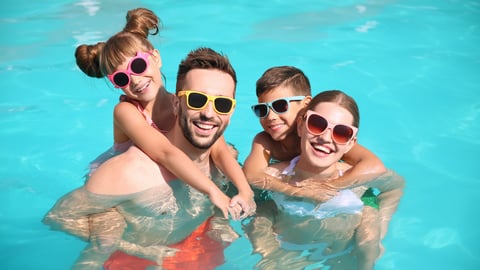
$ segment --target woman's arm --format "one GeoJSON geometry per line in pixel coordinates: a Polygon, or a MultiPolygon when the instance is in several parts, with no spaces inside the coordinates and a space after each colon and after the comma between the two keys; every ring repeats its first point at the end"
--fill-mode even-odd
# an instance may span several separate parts
{"type": "Polygon", "coordinates": [[[274,217],[277,211],[275,203],[272,201],[266,201],[259,204],[257,213],[250,221],[243,224],[243,229],[248,237],[253,247],[253,252],[259,254],[263,257],[266,257],[276,250],[280,248],[280,243],[276,239],[274,231],[273,232],[274,217]]]}
{"type": "Polygon", "coordinates": [[[380,256],[382,247],[381,243],[380,234],[381,228],[381,223],[379,219],[379,211],[374,207],[365,205],[362,211],[362,218],[361,222],[355,231],[355,250],[357,258],[357,266],[358,270],[369,270],[374,269],[375,262],[380,256]]]}
{"type": "Polygon", "coordinates": [[[253,199],[253,192],[249,185],[245,176],[237,160],[234,156],[233,149],[229,146],[227,144],[223,136],[221,136],[212,148],[211,155],[212,159],[217,167],[230,179],[238,190],[239,194],[231,199],[234,206],[237,202],[241,206],[244,212],[244,215],[249,215],[255,211],[256,207],[255,203],[253,199]]]}
{"type": "Polygon", "coordinates": [[[308,260],[308,257],[302,254],[303,251],[289,250],[282,248],[280,242],[274,230],[275,218],[277,214],[277,207],[273,201],[265,201],[260,204],[256,215],[247,223],[243,224],[243,229],[248,237],[253,247],[253,252],[262,256],[262,258],[256,265],[255,269],[284,269],[287,264],[292,269],[304,269],[313,262],[308,260]]]}
{"type": "Polygon", "coordinates": [[[392,170],[388,170],[388,171],[372,181],[367,183],[367,186],[378,189],[380,193],[377,196],[379,208],[379,213],[381,225],[380,224],[381,234],[381,239],[383,239],[387,232],[389,223],[393,215],[396,211],[399,204],[400,200],[403,195],[403,190],[405,186],[405,182],[404,178],[392,170]]]}
{"type": "Polygon", "coordinates": [[[205,175],[185,153],[170,143],[170,141],[160,132],[151,127],[133,104],[126,102],[121,102],[115,107],[114,114],[114,124],[119,128],[141,149],[153,160],[158,164],[163,166],[183,181],[203,193],[207,194],[212,202],[221,209],[225,217],[228,217],[230,199],[205,175]]]}

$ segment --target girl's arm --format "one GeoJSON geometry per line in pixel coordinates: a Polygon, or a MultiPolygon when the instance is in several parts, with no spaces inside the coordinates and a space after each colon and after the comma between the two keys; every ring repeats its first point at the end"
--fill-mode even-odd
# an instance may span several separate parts
{"type": "Polygon", "coordinates": [[[253,199],[253,192],[249,185],[247,180],[236,158],[236,150],[227,144],[223,136],[221,136],[212,148],[211,155],[212,159],[217,167],[230,179],[238,190],[238,195],[232,198],[231,204],[234,205],[237,203],[241,206],[244,212],[244,215],[249,215],[257,208],[253,199]]]}
{"type": "Polygon", "coordinates": [[[121,102],[115,107],[114,114],[114,125],[124,132],[133,142],[153,160],[158,164],[163,166],[183,181],[203,193],[207,194],[214,205],[221,209],[226,219],[230,210],[232,215],[235,215],[229,206],[230,200],[195,164],[185,153],[170,143],[170,141],[160,132],[148,124],[143,116],[132,103],[125,102],[121,102]]]}

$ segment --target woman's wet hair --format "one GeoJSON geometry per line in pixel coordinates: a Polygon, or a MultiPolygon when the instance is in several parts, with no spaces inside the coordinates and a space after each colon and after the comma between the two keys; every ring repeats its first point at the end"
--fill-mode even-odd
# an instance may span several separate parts
{"type": "Polygon", "coordinates": [[[148,39],[148,35],[155,35],[159,33],[161,21],[151,10],[143,8],[138,8],[127,11],[126,20],[126,24],[123,30],[110,37],[106,42],[101,42],[91,45],[82,44],[76,48],[75,55],[77,66],[86,74],[91,77],[101,78],[114,72],[116,68],[124,62],[126,58],[135,56],[138,51],[151,51],[155,48],[148,39]]]}
{"type": "Polygon", "coordinates": [[[313,97],[309,104],[298,113],[298,117],[303,117],[307,110],[313,110],[319,103],[326,102],[334,103],[345,109],[351,113],[353,117],[353,121],[352,125],[358,128],[360,121],[359,109],[357,104],[355,100],[350,96],[340,90],[328,90],[319,93],[313,97]]]}

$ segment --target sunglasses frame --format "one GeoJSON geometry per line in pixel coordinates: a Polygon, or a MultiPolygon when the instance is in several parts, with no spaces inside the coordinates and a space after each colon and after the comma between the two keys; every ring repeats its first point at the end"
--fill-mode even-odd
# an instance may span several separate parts
{"type": "Polygon", "coordinates": [[[177,97],[186,96],[186,104],[189,109],[195,110],[199,111],[204,109],[207,105],[209,101],[212,101],[213,108],[216,113],[222,115],[227,115],[232,113],[236,105],[236,101],[235,99],[230,97],[222,96],[209,95],[199,91],[193,90],[182,90],[177,93],[177,97]],[[207,99],[204,105],[198,108],[196,107],[191,106],[189,99],[190,94],[198,94],[206,97],[207,99]],[[215,101],[215,100],[219,98],[222,98],[231,101],[231,107],[229,111],[227,112],[222,112],[218,111],[215,101]]]}
{"type": "Polygon", "coordinates": [[[341,124],[334,124],[330,122],[323,116],[311,110],[307,110],[304,117],[305,125],[306,129],[311,135],[318,136],[324,134],[329,128],[331,131],[331,135],[332,139],[335,143],[343,145],[349,143],[356,135],[358,131],[358,128],[351,125],[341,124]],[[322,132],[318,133],[312,131],[309,127],[308,121],[312,115],[314,115],[320,117],[326,121],[327,125],[327,126],[322,132]],[[345,142],[341,142],[337,141],[335,134],[336,134],[335,129],[338,126],[343,126],[352,129],[352,134],[350,138],[346,141],[345,142]]]}
{"type": "Polygon", "coordinates": [[[131,74],[138,75],[140,75],[146,72],[150,64],[149,61],[148,57],[154,55],[150,52],[137,52],[137,53],[128,63],[127,70],[118,70],[113,73],[114,74],[107,75],[108,78],[115,88],[124,88],[129,86],[131,82],[130,78],[131,74]],[[142,59],[144,60],[146,64],[145,69],[143,72],[139,73],[132,71],[131,66],[132,62],[137,59],[142,59]],[[128,79],[128,83],[123,86],[118,85],[115,81],[115,75],[122,73],[126,75],[128,79]]]}
{"type": "Polygon", "coordinates": [[[270,102],[264,102],[255,104],[251,106],[251,108],[255,115],[259,118],[264,118],[268,116],[270,111],[270,109],[277,114],[283,114],[288,112],[290,108],[290,101],[301,101],[307,97],[305,96],[293,96],[289,97],[285,97],[276,99],[270,102]],[[287,104],[287,109],[283,112],[279,112],[273,108],[273,103],[274,103],[281,100],[285,101],[287,104]],[[260,105],[263,105],[267,107],[266,112],[264,116],[258,116],[256,112],[255,107],[260,105]]]}

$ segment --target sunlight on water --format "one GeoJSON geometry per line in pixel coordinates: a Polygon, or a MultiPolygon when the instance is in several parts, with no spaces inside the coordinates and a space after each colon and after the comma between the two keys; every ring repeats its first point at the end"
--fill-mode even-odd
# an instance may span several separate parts
{"type": "Polygon", "coordinates": [[[424,236],[423,241],[424,245],[430,248],[442,248],[447,246],[452,245],[458,244],[460,247],[461,243],[457,242],[459,241],[458,236],[458,232],[455,230],[451,228],[437,228],[431,230],[424,236]]]}
{"type": "MultiPolygon", "coordinates": [[[[240,162],[248,155],[252,138],[261,128],[249,106],[255,102],[255,81],[266,68],[276,65],[293,65],[302,69],[310,79],[315,93],[328,89],[343,89],[358,100],[362,114],[362,130],[359,140],[381,158],[387,166],[406,178],[407,188],[384,241],[385,253],[377,264],[376,270],[395,269],[479,269],[478,243],[480,222],[475,217],[479,186],[477,164],[480,147],[480,84],[478,78],[480,71],[480,4],[476,1],[409,1],[405,0],[293,1],[174,1],[56,0],[46,5],[42,1],[6,0],[0,10],[0,74],[3,88],[0,97],[0,141],[2,145],[0,175],[0,231],[3,256],[2,269],[68,269],[86,243],[59,232],[51,232],[39,221],[60,196],[82,184],[88,163],[112,144],[112,111],[120,93],[105,81],[88,78],[76,68],[73,52],[79,44],[103,41],[123,27],[126,11],[143,5],[156,11],[164,23],[163,31],[151,41],[161,50],[168,90],[174,90],[177,63],[190,50],[199,46],[209,46],[227,54],[236,68],[239,81],[237,88],[237,107],[225,137],[240,150],[240,162]]],[[[231,222],[234,229],[242,236],[225,250],[226,263],[218,269],[251,269],[260,259],[243,233],[240,222],[231,222]]]]}

